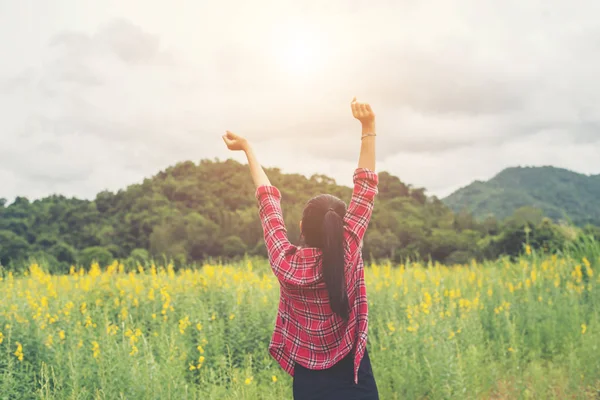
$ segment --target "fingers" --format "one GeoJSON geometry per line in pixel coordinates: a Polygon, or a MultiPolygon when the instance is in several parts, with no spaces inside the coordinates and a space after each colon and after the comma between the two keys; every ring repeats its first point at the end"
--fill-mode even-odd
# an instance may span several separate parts
{"type": "Polygon", "coordinates": [[[354,117],[359,118],[363,118],[373,114],[370,104],[357,102],[356,97],[353,97],[351,104],[351,106],[352,112],[354,117]]]}
{"type": "Polygon", "coordinates": [[[226,134],[222,136],[223,139],[226,145],[229,147],[234,143],[237,138],[237,136],[233,133],[229,131],[226,131],[226,134]]]}

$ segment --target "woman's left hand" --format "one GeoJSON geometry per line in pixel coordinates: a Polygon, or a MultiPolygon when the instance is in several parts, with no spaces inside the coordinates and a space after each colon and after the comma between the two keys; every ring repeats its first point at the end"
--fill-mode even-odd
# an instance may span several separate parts
{"type": "Polygon", "coordinates": [[[236,151],[241,151],[239,150],[246,151],[248,148],[248,141],[244,138],[229,131],[226,131],[226,134],[222,136],[223,139],[229,150],[236,151]]]}

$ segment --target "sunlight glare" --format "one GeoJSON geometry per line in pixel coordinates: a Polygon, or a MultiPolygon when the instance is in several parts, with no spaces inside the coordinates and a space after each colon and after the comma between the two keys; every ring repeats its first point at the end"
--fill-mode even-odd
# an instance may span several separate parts
{"type": "Polygon", "coordinates": [[[303,77],[307,78],[323,68],[324,61],[323,42],[323,37],[313,28],[299,24],[287,24],[276,31],[275,38],[275,56],[279,67],[285,75],[292,75],[296,77],[303,77]]]}

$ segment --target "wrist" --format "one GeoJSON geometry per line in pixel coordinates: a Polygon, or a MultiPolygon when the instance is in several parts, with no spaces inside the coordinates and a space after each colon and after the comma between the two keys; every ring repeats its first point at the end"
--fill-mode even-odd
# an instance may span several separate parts
{"type": "Polygon", "coordinates": [[[249,143],[247,142],[243,144],[242,150],[247,154],[248,154],[252,152],[252,149],[249,143]]]}
{"type": "Polygon", "coordinates": [[[375,134],[376,132],[375,122],[374,121],[372,122],[367,122],[362,124],[362,135],[369,134],[375,134]]]}

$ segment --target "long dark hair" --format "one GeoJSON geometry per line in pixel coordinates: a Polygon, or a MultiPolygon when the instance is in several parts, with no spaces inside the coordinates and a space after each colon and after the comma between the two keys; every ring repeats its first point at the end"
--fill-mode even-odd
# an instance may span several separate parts
{"type": "Polygon", "coordinates": [[[329,296],[330,306],[333,312],[346,321],[349,316],[349,308],[344,271],[345,265],[343,227],[343,220],[346,210],[345,202],[334,196],[325,194],[317,196],[310,200],[303,211],[302,224],[302,237],[307,246],[321,248],[323,256],[323,275],[329,296]]]}

